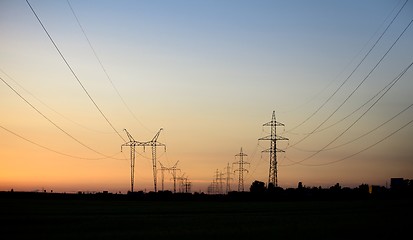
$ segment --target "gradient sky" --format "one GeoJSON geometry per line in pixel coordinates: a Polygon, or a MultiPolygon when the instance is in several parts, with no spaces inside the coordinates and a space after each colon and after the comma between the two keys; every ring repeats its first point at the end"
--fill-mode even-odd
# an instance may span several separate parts
{"type": "MultiPolygon", "coordinates": [[[[329,187],[338,182],[343,186],[355,187],[362,183],[385,186],[393,176],[413,179],[413,124],[408,124],[413,118],[413,108],[408,108],[413,102],[413,69],[409,69],[380,100],[381,90],[407,68],[413,59],[413,26],[409,27],[379,64],[378,63],[413,18],[413,1],[408,2],[377,44],[373,46],[404,4],[405,0],[303,1],[88,1],[72,0],[68,1],[34,0],[29,1],[44,26],[86,90],[122,138],[114,131],[95,106],[71,72],[25,1],[1,0],[0,5],[0,110],[0,190],[52,190],[56,192],[97,191],[125,192],[130,189],[130,171],[129,150],[119,148],[127,137],[123,129],[127,129],[137,141],[148,141],[163,127],[158,141],[167,144],[167,151],[158,148],[158,160],[169,167],[179,160],[178,166],[191,182],[193,191],[204,191],[212,181],[216,170],[223,171],[226,166],[238,160],[235,156],[241,149],[248,155],[244,160],[250,163],[244,176],[246,190],[254,179],[268,183],[269,155],[260,152],[269,147],[269,142],[257,140],[269,134],[269,129],[261,126],[271,120],[272,111],[276,111],[277,120],[286,126],[277,128],[277,134],[287,137],[290,141],[279,141],[277,147],[286,150],[278,155],[278,181],[281,188],[296,187],[300,181],[307,186],[329,187]],[[87,148],[65,134],[62,130],[93,150],[87,148]],[[95,152],[114,158],[91,160],[104,157],[95,152]],[[355,68],[372,48],[360,67],[355,68]],[[78,18],[81,28],[71,10],[70,4],[78,18]],[[363,80],[363,84],[351,94],[363,80]]],[[[138,148],[135,175],[135,190],[153,190],[153,183],[150,149],[138,148]]],[[[171,175],[165,174],[165,188],[172,190],[171,175]]]]}

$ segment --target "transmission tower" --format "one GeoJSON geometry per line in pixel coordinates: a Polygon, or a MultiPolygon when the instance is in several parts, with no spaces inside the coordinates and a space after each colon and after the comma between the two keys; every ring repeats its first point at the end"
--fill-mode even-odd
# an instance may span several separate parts
{"type": "Polygon", "coordinates": [[[287,140],[289,139],[284,137],[278,136],[276,134],[276,127],[280,126],[284,126],[284,124],[276,121],[275,112],[274,110],[272,114],[272,120],[269,122],[262,125],[271,127],[271,134],[265,137],[261,138],[258,139],[261,140],[266,140],[270,141],[270,148],[266,149],[261,152],[269,152],[269,156],[270,160],[268,186],[271,184],[276,187],[278,187],[277,165],[277,152],[284,152],[284,150],[278,149],[276,146],[276,142],[280,140],[287,140]]]}
{"type": "Polygon", "coordinates": [[[240,152],[240,153],[235,155],[235,157],[239,157],[239,161],[232,163],[234,164],[238,164],[238,170],[237,168],[234,172],[238,171],[239,173],[238,188],[238,192],[243,192],[244,190],[244,186],[243,173],[244,171],[248,172],[248,170],[244,168],[244,164],[250,164],[242,159],[247,155],[243,153],[242,148],[242,146],[240,152]]]}
{"type": "Polygon", "coordinates": [[[188,178],[187,176],[184,180],[183,184],[184,184],[185,193],[189,193],[191,192],[191,188],[192,184],[188,179],[188,178]]]}
{"type": "Polygon", "coordinates": [[[185,173],[183,174],[179,177],[178,177],[175,179],[179,180],[180,184],[179,185],[179,191],[180,193],[184,192],[185,180],[188,179],[184,176],[185,174],[185,173]]]}
{"type": "Polygon", "coordinates": [[[134,139],[125,128],[124,130],[129,138],[129,142],[127,142],[121,145],[121,152],[124,145],[125,146],[129,146],[130,148],[131,167],[131,192],[135,191],[134,190],[134,176],[135,158],[135,147],[140,143],[134,140],[134,139]]]}
{"type": "Polygon", "coordinates": [[[223,173],[221,172],[217,169],[215,173],[216,192],[216,194],[222,194],[223,190],[223,173]]]}
{"type": "Polygon", "coordinates": [[[165,149],[166,152],[166,145],[157,141],[158,138],[162,129],[162,127],[153,138],[151,141],[143,142],[137,142],[139,143],[135,146],[141,146],[144,148],[144,152],[146,146],[150,146],[152,150],[152,160],[153,168],[154,186],[154,191],[157,192],[157,167],[156,162],[157,164],[156,157],[156,147],[163,146],[165,149]]]}
{"type": "Polygon", "coordinates": [[[161,167],[161,169],[159,169],[161,172],[161,191],[164,191],[164,171],[168,171],[170,169],[168,168],[163,166],[163,164],[159,161],[158,161],[161,167]]]}
{"type": "Polygon", "coordinates": [[[226,172],[226,179],[225,177],[226,183],[226,194],[231,191],[231,181],[232,179],[231,174],[232,174],[230,165],[231,164],[227,163],[227,167],[225,168],[226,172]]]}
{"type": "Polygon", "coordinates": [[[176,179],[180,181],[180,187],[179,192],[184,193],[189,193],[191,192],[191,188],[192,184],[188,179],[188,177],[183,176],[186,174],[182,174],[182,176],[181,176],[176,179]]]}
{"type": "Polygon", "coordinates": [[[172,171],[172,175],[174,183],[174,193],[176,193],[176,171],[180,171],[180,169],[177,169],[177,165],[179,161],[178,161],[171,167],[167,167],[163,166],[163,164],[159,161],[160,166],[161,164],[161,169],[159,169],[161,172],[161,181],[162,191],[164,191],[164,171],[168,171],[168,172],[172,171]]]}
{"type": "Polygon", "coordinates": [[[177,181],[176,171],[180,171],[181,170],[177,168],[177,163],[178,165],[179,160],[169,169],[172,171],[172,175],[174,184],[174,193],[176,193],[176,179],[177,181]]]}

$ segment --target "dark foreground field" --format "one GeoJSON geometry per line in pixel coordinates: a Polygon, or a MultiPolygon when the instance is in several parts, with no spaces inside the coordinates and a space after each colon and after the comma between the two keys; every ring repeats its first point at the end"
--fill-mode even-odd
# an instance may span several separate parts
{"type": "Polygon", "coordinates": [[[146,239],[265,239],[400,239],[409,239],[411,235],[412,219],[412,204],[407,199],[387,200],[327,201],[295,201],[291,202],[245,201],[148,201],[122,200],[68,199],[48,199],[0,198],[0,221],[1,239],[146,239]]]}

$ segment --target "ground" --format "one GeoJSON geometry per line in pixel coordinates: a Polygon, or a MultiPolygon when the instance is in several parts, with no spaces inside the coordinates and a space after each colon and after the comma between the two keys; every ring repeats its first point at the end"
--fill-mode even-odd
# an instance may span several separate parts
{"type": "Polygon", "coordinates": [[[408,199],[387,200],[309,201],[148,201],[126,200],[68,199],[50,199],[0,198],[0,216],[2,239],[111,239],[209,239],[222,239],[226,238],[235,239],[262,239],[266,238],[277,239],[353,239],[360,238],[401,239],[403,235],[410,234],[408,230],[411,225],[412,205],[408,199]]]}

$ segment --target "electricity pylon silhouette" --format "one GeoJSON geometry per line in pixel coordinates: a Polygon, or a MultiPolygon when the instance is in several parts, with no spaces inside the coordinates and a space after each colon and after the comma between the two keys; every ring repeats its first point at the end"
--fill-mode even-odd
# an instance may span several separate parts
{"type": "Polygon", "coordinates": [[[161,191],[164,191],[164,171],[166,171],[170,169],[168,168],[163,166],[163,164],[159,161],[158,161],[161,167],[161,169],[159,169],[161,172],[161,191]]]}
{"type": "Polygon", "coordinates": [[[131,192],[135,191],[134,190],[134,177],[135,159],[135,147],[140,143],[134,140],[134,139],[125,128],[124,130],[129,138],[129,142],[125,143],[121,145],[121,152],[123,146],[129,146],[130,148],[131,167],[131,192]]]}
{"type": "Polygon", "coordinates": [[[185,173],[183,173],[180,177],[176,177],[178,178],[176,179],[180,181],[179,187],[180,185],[179,189],[180,194],[181,193],[185,191],[185,182],[187,179],[187,177],[185,177],[185,173]]]}
{"type": "Polygon", "coordinates": [[[157,168],[156,151],[156,147],[163,146],[165,149],[166,152],[166,145],[157,141],[158,138],[162,129],[162,127],[153,138],[151,141],[143,142],[138,142],[138,145],[135,146],[141,146],[144,148],[144,152],[146,146],[150,146],[152,150],[152,158],[154,183],[154,192],[157,192],[157,168]]]}
{"type": "Polygon", "coordinates": [[[168,168],[172,171],[172,175],[174,184],[174,193],[176,193],[176,179],[177,179],[176,175],[176,171],[180,171],[181,170],[177,168],[177,163],[178,165],[179,160],[170,168],[168,168]]]}
{"type": "Polygon", "coordinates": [[[161,165],[161,175],[162,191],[164,191],[164,171],[172,171],[172,175],[174,183],[174,193],[176,193],[176,171],[179,170],[180,172],[180,169],[177,169],[177,165],[179,161],[178,161],[171,167],[167,167],[163,166],[163,165],[159,160],[159,164],[161,165]]]}
{"type": "Polygon", "coordinates": [[[229,162],[227,163],[227,167],[225,168],[226,172],[226,179],[225,177],[226,183],[226,194],[231,191],[231,178],[232,180],[231,173],[232,175],[231,168],[229,162]]]}
{"type": "Polygon", "coordinates": [[[180,181],[180,185],[179,192],[182,193],[189,193],[191,192],[191,188],[192,184],[188,179],[190,178],[186,177],[185,178],[185,173],[183,173],[182,176],[175,178],[180,181]]]}
{"type": "Polygon", "coordinates": [[[216,193],[218,194],[222,194],[223,190],[223,181],[221,180],[225,179],[223,177],[223,173],[221,172],[217,169],[216,170],[215,176],[216,188],[216,193]]]}
{"type": "Polygon", "coordinates": [[[185,177],[183,180],[183,185],[185,194],[186,193],[190,193],[191,191],[191,187],[192,183],[188,180],[188,177],[185,177]]]}
{"type": "Polygon", "coordinates": [[[243,158],[248,155],[246,154],[244,154],[241,147],[240,153],[235,155],[235,157],[239,157],[239,161],[232,163],[234,164],[238,164],[238,170],[237,168],[234,172],[238,171],[239,173],[238,188],[238,192],[243,192],[244,190],[244,186],[243,173],[244,171],[248,172],[248,170],[244,168],[244,164],[249,164],[249,163],[244,161],[243,158]]]}
{"type": "Polygon", "coordinates": [[[261,138],[258,139],[261,140],[269,140],[270,142],[270,148],[266,149],[261,152],[269,152],[269,161],[270,159],[268,186],[269,187],[271,183],[273,186],[278,187],[277,165],[277,152],[284,152],[284,150],[279,149],[275,146],[277,146],[276,142],[280,140],[287,140],[289,139],[284,137],[278,136],[276,134],[276,127],[280,126],[284,126],[284,124],[276,121],[275,112],[274,110],[272,114],[272,120],[269,122],[262,125],[271,127],[271,134],[265,137],[261,138]]]}

